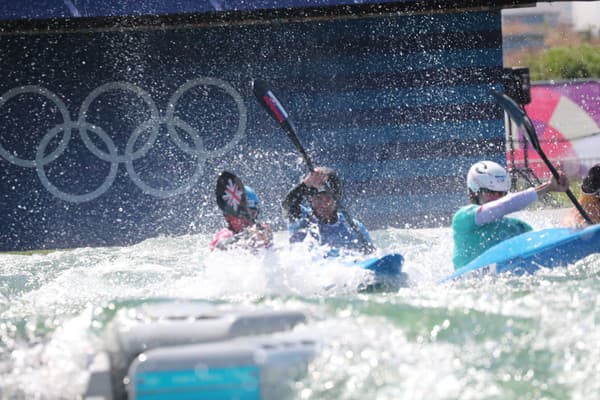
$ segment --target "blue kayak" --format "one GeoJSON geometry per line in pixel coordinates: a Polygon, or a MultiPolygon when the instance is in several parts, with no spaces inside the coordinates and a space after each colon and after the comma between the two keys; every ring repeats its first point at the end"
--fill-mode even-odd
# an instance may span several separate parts
{"type": "Polygon", "coordinates": [[[397,253],[391,253],[393,254],[388,254],[381,257],[375,257],[369,258],[365,260],[360,261],[356,261],[355,264],[366,270],[370,270],[374,272],[379,275],[399,275],[402,271],[402,267],[404,260],[403,256],[397,253]]]}
{"type": "Polygon", "coordinates": [[[402,271],[402,267],[404,260],[403,255],[396,253],[392,253],[379,257],[373,257],[363,260],[357,260],[347,264],[350,267],[358,267],[373,273],[357,289],[363,292],[388,291],[393,291],[407,284],[407,276],[402,271]]]}
{"type": "MultiPolygon", "coordinates": [[[[342,256],[332,256],[315,260],[314,265],[321,267],[335,266],[352,269],[356,272],[362,271],[359,275],[350,275],[348,280],[342,283],[343,288],[352,287],[360,292],[379,292],[394,291],[408,284],[408,276],[401,270],[405,259],[401,254],[395,253],[391,253],[382,256],[365,258],[365,259],[350,255],[342,256]]],[[[324,287],[328,290],[337,287],[339,283],[335,283],[324,287]]]]}
{"type": "Polygon", "coordinates": [[[595,225],[579,230],[564,228],[553,228],[528,232],[505,241],[491,248],[465,266],[457,270],[441,282],[476,275],[510,273],[518,276],[527,273],[532,273],[541,268],[565,267],[591,254],[600,253],[600,225],[595,225]]]}

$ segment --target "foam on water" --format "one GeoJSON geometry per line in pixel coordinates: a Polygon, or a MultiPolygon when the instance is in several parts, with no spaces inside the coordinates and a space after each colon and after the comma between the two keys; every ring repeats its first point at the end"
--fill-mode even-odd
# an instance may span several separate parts
{"type": "MultiPolygon", "coordinates": [[[[318,338],[322,349],[303,380],[292,384],[299,399],[342,399],[361,398],[398,399],[563,398],[584,399],[600,397],[597,361],[600,357],[600,255],[591,256],[566,269],[539,272],[536,276],[487,278],[439,285],[435,282],[451,273],[452,242],[449,228],[418,230],[390,229],[372,232],[381,253],[400,252],[406,259],[404,269],[410,277],[409,285],[393,293],[361,294],[356,289],[365,272],[335,262],[314,266],[319,260],[304,247],[287,248],[285,232],[275,234],[276,250],[254,255],[234,252],[208,253],[209,235],[151,239],[134,246],[96,249],[87,248],[28,256],[0,254],[0,397],[5,398],[76,398],[83,390],[88,374],[86,369],[95,352],[101,347],[103,327],[120,308],[167,299],[190,299],[237,305],[259,305],[277,309],[303,309],[309,320],[295,331],[318,338]]],[[[537,228],[551,226],[558,213],[533,212],[521,215],[537,228]]]]}

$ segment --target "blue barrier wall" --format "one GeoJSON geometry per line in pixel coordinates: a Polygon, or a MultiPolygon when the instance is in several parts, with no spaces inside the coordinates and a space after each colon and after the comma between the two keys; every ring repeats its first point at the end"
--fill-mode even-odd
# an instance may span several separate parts
{"type": "Polygon", "coordinates": [[[449,224],[449,216],[466,200],[464,178],[469,165],[482,158],[504,161],[503,113],[490,96],[489,89],[500,85],[502,69],[500,11],[404,15],[378,15],[211,24],[31,32],[3,31],[1,44],[0,117],[0,209],[2,224],[0,250],[129,244],[152,236],[216,231],[222,221],[214,200],[215,179],[221,170],[230,169],[258,191],[263,200],[263,216],[281,228],[280,201],[306,170],[291,144],[257,104],[249,86],[253,78],[265,78],[272,83],[296,125],[300,135],[315,163],[336,167],[345,181],[346,208],[372,229],[390,226],[428,226],[449,224]]]}
{"type": "MultiPolygon", "coordinates": [[[[86,17],[133,16],[183,13],[200,13],[247,10],[261,10],[308,7],[323,7],[339,5],[351,5],[377,3],[402,3],[409,4],[418,2],[418,0],[389,0],[385,1],[361,0],[142,0],[19,0],[14,2],[6,1],[0,3],[0,19],[10,20],[23,19],[45,19],[49,18],[86,17]]],[[[439,0],[429,0],[431,4],[439,0]]]]}

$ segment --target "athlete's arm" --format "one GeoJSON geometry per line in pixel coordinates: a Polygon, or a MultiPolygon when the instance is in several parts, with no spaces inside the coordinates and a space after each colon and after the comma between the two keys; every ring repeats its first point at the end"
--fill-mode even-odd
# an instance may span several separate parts
{"type": "Polygon", "coordinates": [[[271,228],[269,224],[263,223],[259,223],[245,229],[249,233],[248,242],[249,246],[256,248],[261,247],[268,248],[272,246],[273,242],[273,233],[271,228]]]}
{"type": "Polygon", "coordinates": [[[560,170],[558,179],[553,177],[548,181],[537,186],[523,191],[507,195],[497,200],[483,204],[476,212],[475,221],[477,225],[482,225],[499,219],[505,215],[523,209],[543,195],[550,192],[564,192],[568,190],[569,186],[569,182],[567,176],[560,170]]]}
{"type": "Polygon", "coordinates": [[[218,232],[213,240],[210,244],[210,251],[215,251],[213,250],[218,249],[222,250],[226,249],[228,240],[232,238],[234,235],[232,231],[228,229],[224,228],[218,232]]]}
{"type": "Polygon", "coordinates": [[[311,191],[311,189],[303,183],[301,183],[289,192],[282,204],[283,211],[284,217],[288,218],[290,221],[299,219],[302,213],[301,210],[301,204],[311,191]]]}
{"type": "Polygon", "coordinates": [[[520,192],[509,194],[499,199],[481,205],[478,209],[475,216],[475,223],[478,225],[483,225],[497,220],[508,214],[521,210],[538,199],[538,194],[535,188],[530,188],[520,192]]]}
{"type": "Polygon", "coordinates": [[[367,230],[365,226],[359,221],[355,219],[354,220],[355,224],[359,229],[363,236],[371,246],[374,246],[374,243],[369,232],[367,230]]]}
{"type": "Polygon", "coordinates": [[[370,234],[365,227],[361,222],[355,219],[353,221],[358,228],[361,233],[362,233],[362,238],[367,241],[364,244],[361,239],[362,249],[363,253],[368,254],[373,253],[376,249],[376,247],[370,235],[370,234]]]}

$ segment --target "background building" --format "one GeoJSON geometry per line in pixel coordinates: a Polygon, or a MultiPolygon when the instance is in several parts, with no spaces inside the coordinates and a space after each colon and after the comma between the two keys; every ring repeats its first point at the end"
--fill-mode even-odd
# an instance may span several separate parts
{"type": "Polygon", "coordinates": [[[556,2],[548,3],[538,2],[535,6],[504,9],[502,13],[503,46],[505,65],[514,65],[524,53],[537,52],[558,45],[568,45],[579,41],[581,36],[600,37],[600,0],[592,2],[556,2]]]}

